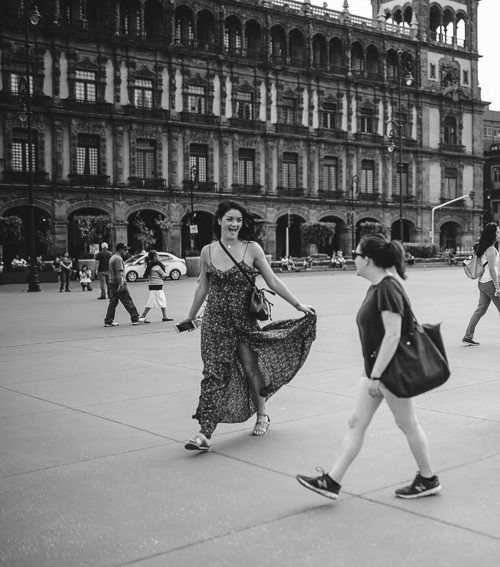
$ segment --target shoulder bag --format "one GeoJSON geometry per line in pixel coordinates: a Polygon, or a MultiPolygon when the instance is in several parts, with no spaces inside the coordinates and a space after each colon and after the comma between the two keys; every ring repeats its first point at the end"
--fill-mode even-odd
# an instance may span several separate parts
{"type": "MultiPolygon", "coordinates": [[[[419,324],[412,310],[407,296],[400,284],[395,281],[402,291],[410,312],[410,319],[400,339],[396,352],[379,379],[395,396],[402,398],[410,398],[426,392],[438,387],[445,383],[450,375],[450,371],[439,324],[419,324]]],[[[374,356],[376,358],[377,350],[374,356]]]]}
{"type": "Polygon", "coordinates": [[[276,294],[272,291],[267,289],[259,289],[255,284],[251,277],[247,274],[222,243],[220,239],[219,241],[220,245],[233,262],[248,280],[252,287],[250,296],[249,307],[249,314],[251,317],[261,321],[265,321],[271,318],[271,308],[273,304],[265,297],[264,292],[274,295],[276,294]]]}

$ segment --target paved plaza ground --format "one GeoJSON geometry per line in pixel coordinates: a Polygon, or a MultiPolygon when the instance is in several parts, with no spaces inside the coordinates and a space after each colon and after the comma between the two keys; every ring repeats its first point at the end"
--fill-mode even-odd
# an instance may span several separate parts
{"type": "MultiPolygon", "coordinates": [[[[180,335],[153,310],[150,325],[132,326],[122,306],[117,311],[118,328],[102,327],[107,302],[95,300],[99,292],[82,293],[74,281],[72,293],[59,293],[56,284],[44,284],[42,293],[26,293],[23,285],[0,286],[0,566],[11,567],[135,566],[142,567],[252,566],[431,567],[497,567],[500,563],[500,324],[495,308],[491,308],[476,331],[481,347],[464,347],[460,341],[478,298],[476,283],[466,279],[460,268],[411,269],[406,286],[421,322],[443,322],[443,332],[453,374],[444,387],[415,399],[420,420],[428,434],[433,460],[444,489],[439,495],[414,501],[398,500],[393,491],[411,481],[417,469],[385,403],[380,409],[366,437],[365,447],[345,478],[339,502],[333,503],[299,486],[294,474],[315,474],[315,466],[329,468],[343,436],[362,362],[354,317],[369,284],[351,272],[283,274],[283,278],[300,300],[317,306],[318,334],[307,362],[292,383],[284,388],[267,404],[273,427],[262,439],[250,436],[254,420],[242,424],[218,426],[209,454],[194,454],[183,449],[184,441],[198,430],[191,416],[197,405],[202,366],[199,347],[200,331],[180,335]]],[[[186,278],[165,284],[170,313],[177,321],[186,315],[197,282],[186,278]]],[[[148,298],[146,283],[129,285],[140,312],[148,298]]],[[[275,300],[274,319],[299,316],[285,301],[275,300]]]]}

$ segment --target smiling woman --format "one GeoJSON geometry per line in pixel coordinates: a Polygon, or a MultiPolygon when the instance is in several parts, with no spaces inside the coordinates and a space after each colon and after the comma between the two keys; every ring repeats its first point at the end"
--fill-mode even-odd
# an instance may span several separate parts
{"type": "Polygon", "coordinates": [[[212,435],[218,423],[241,423],[257,412],[257,420],[253,432],[254,436],[266,435],[272,422],[266,412],[265,402],[284,385],[291,381],[305,362],[316,333],[316,316],[313,308],[300,302],[270,268],[260,245],[256,242],[258,225],[252,215],[238,203],[230,200],[220,203],[215,215],[214,231],[218,239],[204,247],[201,254],[201,274],[189,315],[180,324],[195,320],[203,302],[207,299],[201,330],[201,348],[204,367],[198,408],[194,416],[200,423],[200,433],[188,441],[185,449],[205,451],[210,448],[212,435]],[[251,317],[249,309],[250,297],[255,279],[260,273],[268,287],[306,316],[299,319],[274,322],[261,329],[256,319],[251,317]],[[223,250],[223,245],[234,259],[223,250]]]}

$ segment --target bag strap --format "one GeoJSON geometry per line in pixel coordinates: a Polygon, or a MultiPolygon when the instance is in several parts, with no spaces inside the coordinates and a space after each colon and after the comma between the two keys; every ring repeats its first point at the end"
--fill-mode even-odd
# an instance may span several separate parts
{"type": "Polygon", "coordinates": [[[414,328],[418,328],[420,329],[422,328],[415,315],[412,309],[410,301],[406,292],[400,282],[393,276],[391,280],[392,281],[396,284],[396,287],[398,287],[405,301],[409,311],[413,325],[414,328]]]}
{"type": "MultiPolygon", "coordinates": [[[[231,259],[241,272],[247,279],[253,288],[257,289],[255,283],[255,281],[250,278],[250,277],[236,261],[229,251],[226,248],[222,243],[222,242],[219,238],[218,242],[222,248],[231,259]]],[[[262,289],[261,291],[263,291],[273,294],[271,295],[276,295],[274,291],[263,288],[262,289]]]]}
{"type": "Polygon", "coordinates": [[[253,288],[255,285],[255,281],[253,281],[250,277],[236,261],[229,251],[226,248],[222,243],[223,242],[219,239],[218,241],[220,245],[225,252],[231,259],[233,262],[244,275],[252,286],[253,288]]]}

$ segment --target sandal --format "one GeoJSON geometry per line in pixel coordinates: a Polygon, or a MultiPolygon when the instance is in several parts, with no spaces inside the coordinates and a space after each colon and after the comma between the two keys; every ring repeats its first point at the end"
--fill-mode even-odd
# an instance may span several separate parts
{"type": "Polygon", "coordinates": [[[195,437],[190,439],[185,445],[185,449],[189,450],[206,451],[210,449],[211,445],[211,441],[205,437],[206,436],[200,433],[195,437]]]}
{"type": "Polygon", "coordinates": [[[267,434],[270,428],[271,422],[270,417],[265,414],[257,414],[257,420],[252,433],[253,436],[261,436],[267,434]]]}

